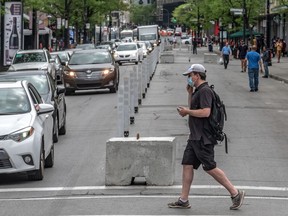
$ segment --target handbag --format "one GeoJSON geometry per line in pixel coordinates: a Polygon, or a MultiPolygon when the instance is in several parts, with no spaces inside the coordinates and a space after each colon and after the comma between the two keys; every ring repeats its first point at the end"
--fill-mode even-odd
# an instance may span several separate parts
{"type": "Polygon", "coordinates": [[[221,56],[218,62],[220,65],[223,65],[224,62],[222,57],[221,56]]]}

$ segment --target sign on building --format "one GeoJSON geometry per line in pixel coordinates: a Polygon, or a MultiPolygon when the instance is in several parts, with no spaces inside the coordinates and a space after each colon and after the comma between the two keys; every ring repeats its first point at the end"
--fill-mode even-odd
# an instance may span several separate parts
{"type": "Polygon", "coordinates": [[[4,27],[4,43],[3,47],[4,49],[4,53],[3,57],[4,57],[3,65],[6,66],[7,62],[11,62],[17,50],[21,48],[22,38],[22,3],[20,2],[5,2],[5,6],[4,27]]]}

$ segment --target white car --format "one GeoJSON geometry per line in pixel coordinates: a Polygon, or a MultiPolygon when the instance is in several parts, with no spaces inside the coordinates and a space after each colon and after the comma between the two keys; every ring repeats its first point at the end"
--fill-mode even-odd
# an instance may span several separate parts
{"type": "Polygon", "coordinates": [[[25,81],[14,81],[10,82],[0,82],[0,174],[7,174],[23,172],[27,172],[29,180],[42,180],[44,176],[44,167],[52,167],[54,163],[53,123],[53,119],[52,114],[54,110],[53,105],[49,104],[44,104],[40,95],[32,84],[25,81]]]}
{"type": "Polygon", "coordinates": [[[149,52],[148,47],[147,49],[145,41],[137,41],[137,42],[141,47],[143,51],[143,58],[146,58],[149,52]]]}
{"type": "Polygon", "coordinates": [[[52,76],[55,81],[56,79],[56,70],[55,61],[52,57],[47,49],[37,49],[35,50],[21,50],[17,51],[8,70],[10,71],[29,70],[41,70],[48,71],[52,76]]]}
{"type": "Polygon", "coordinates": [[[122,65],[123,62],[131,62],[137,64],[143,60],[143,51],[140,45],[134,42],[130,42],[132,43],[123,43],[118,46],[114,54],[115,61],[119,63],[119,65],[122,65]]]}
{"type": "Polygon", "coordinates": [[[192,42],[192,38],[190,35],[189,37],[187,36],[183,37],[181,37],[181,43],[184,44],[191,44],[192,42]]]}

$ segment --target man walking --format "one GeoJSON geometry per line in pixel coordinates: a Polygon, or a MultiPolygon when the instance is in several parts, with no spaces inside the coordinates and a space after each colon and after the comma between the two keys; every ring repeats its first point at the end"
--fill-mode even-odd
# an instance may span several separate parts
{"type": "Polygon", "coordinates": [[[192,47],[193,45],[193,54],[197,54],[197,42],[196,38],[193,38],[192,47]]]}
{"type": "Polygon", "coordinates": [[[237,55],[238,59],[240,59],[241,63],[241,72],[246,72],[246,67],[245,58],[248,50],[248,46],[245,44],[244,44],[243,40],[241,40],[240,45],[239,44],[237,55]]]}
{"type": "Polygon", "coordinates": [[[224,67],[226,70],[229,63],[229,59],[231,54],[232,56],[232,52],[229,46],[228,42],[226,42],[226,44],[222,49],[222,51],[221,51],[224,63],[224,67]]]}
{"type": "Polygon", "coordinates": [[[268,50],[267,50],[265,46],[263,46],[263,50],[262,59],[264,67],[264,76],[261,77],[266,78],[270,77],[269,76],[269,71],[268,64],[270,60],[270,55],[268,54],[270,54],[268,50]]]}
{"type": "Polygon", "coordinates": [[[211,112],[212,101],[214,96],[212,91],[206,81],[206,71],[203,65],[199,64],[193,64],[183,75],[188,77],[187,80],[188,84],[187,87],[189,108],[185,107],[178,107],[177,109],[179,114],[183,117],[189,115],[189,122],[190,133],[186,148],[183,155],[182,163],[183,167],[182,174],[183,177],[182,182],[182,192],[179,198],[176,202],[169,203],[167,207],[174,208],[191,208],[188,198],[194,175],[194,169],[196,170],[202,163],[202,168],[218,182],[229,191],[232,199],[232,205],[229,210],[236,210],[240,208],[243,202],[245,194],[244,191],[237,190],[227,177],[223,171],[216,166],[216,162],[214,160],[214,145],[218,142],[204,129],[209,127],[209,123],[208,119],[211,112]]]}
{"type": "Polygon", "coordinates": [[[252,50],[247,53],[246,58],[246,62],[248,65],[248,72],[249,82],[250,92],[256,92],[258,91],[259,79],[259,68],[263,73],[262,66],[262,61],[259,53],[256,52],[257,48],[254,44],[252,47],[252,50]]]}

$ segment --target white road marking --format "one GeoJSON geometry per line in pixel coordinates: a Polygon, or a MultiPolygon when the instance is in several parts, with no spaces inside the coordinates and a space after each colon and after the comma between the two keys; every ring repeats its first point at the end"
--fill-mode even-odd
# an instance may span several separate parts
{"type": "MultiPolygon", "coordinates": [[[[32,192],[53,191],[72,191],[91,190],[128,190],[141,189],[141,190],[145,189],[149,190],[154,189],[154,190],[161,189],[167,190],[176,189],[181,189],[182,185],[175,185],[171,186],[87,186],[65,187],[52,187],[30,188],[0,188],[0,193],[15,192],[32,192]]],[[[288,191],[288,187],[277,187],[255,186],[234,186],[238,189],[249,190],[271,191],[277,191],[284,192],[288,191]]],[[[190,187],[192,188],[190,189],[223,189],[225,188],[219,185],[194,185],[190,187]]]]}
{"type": "MultiPolygon", "coordinates": [[[[148,199],[154,198],[158,199],[159,198],[174,198],[177,196],[167,195],[114,195],[110,196],[102,195],[86,195],[84,196],[70,196],[62,197],[64,196],[58,197],[42,197],[22,198],[12,198],[0,199],[0,201],[46,201],[53,200],[51,201],[58,200],[70,200],[91,199],[112,199],[133,198],[131,199],[139,198],[143,199],[144,198],[150,198],[148,199]]],[[[189,199],[230,199],[230,196],[209,196],[195,195],[191,195],[193,196],[189,196],[189,199]]],[[[288,202],[288,197],[271,197],[251,196],[246,196],[245,199],[251,199],[272,200],[287,200],[288,202]]]]}

